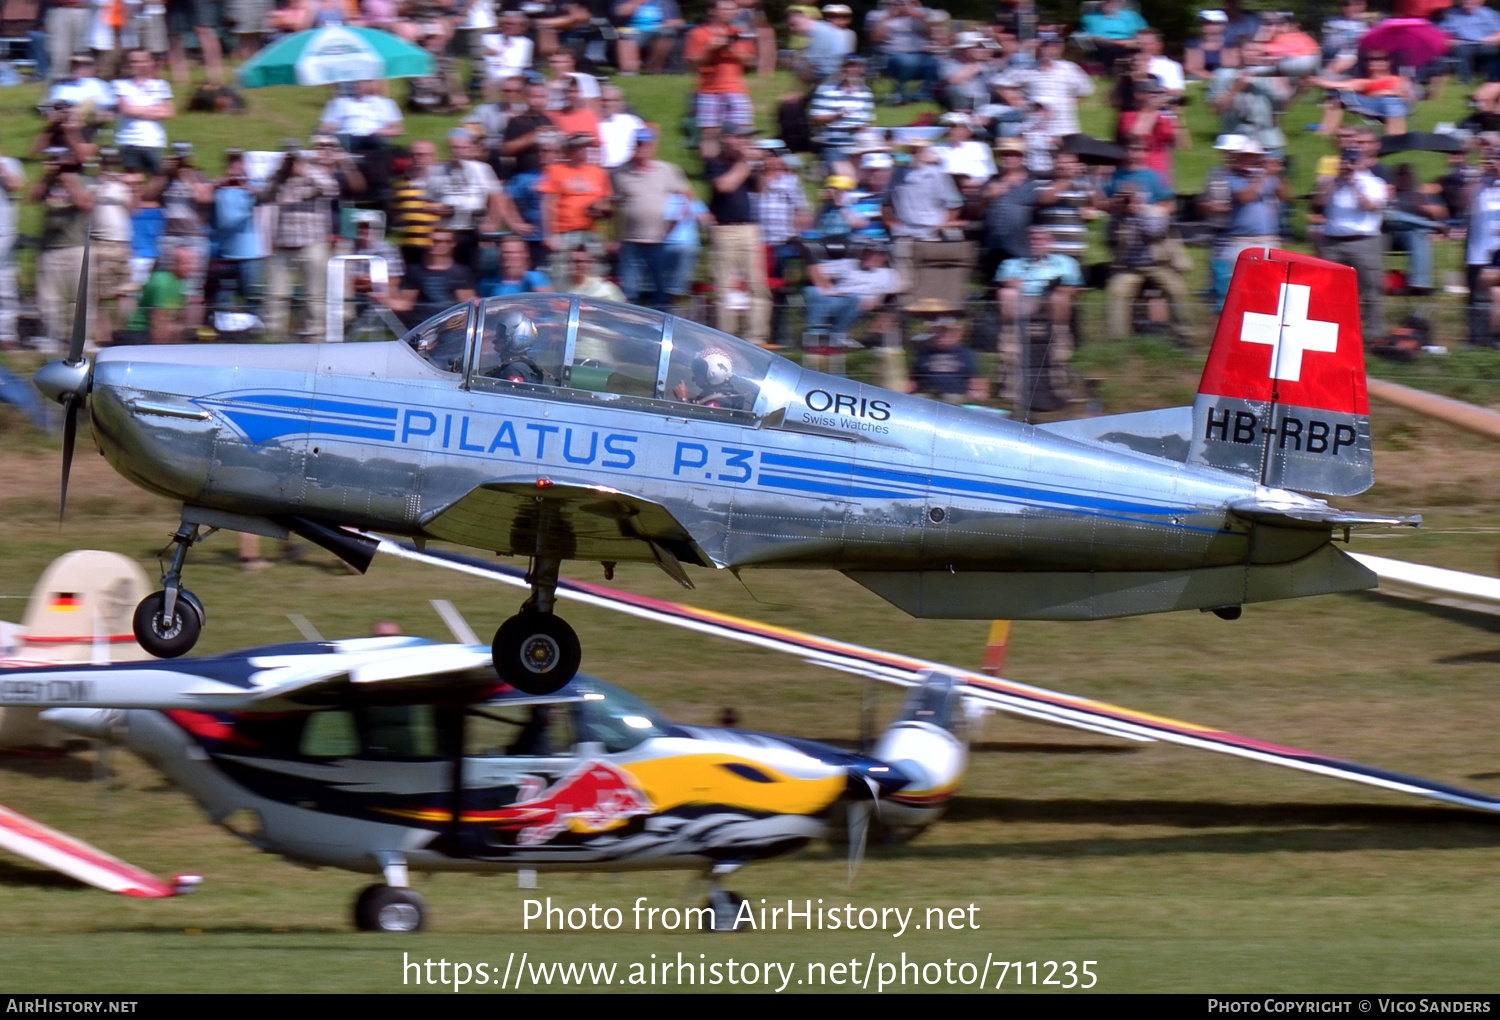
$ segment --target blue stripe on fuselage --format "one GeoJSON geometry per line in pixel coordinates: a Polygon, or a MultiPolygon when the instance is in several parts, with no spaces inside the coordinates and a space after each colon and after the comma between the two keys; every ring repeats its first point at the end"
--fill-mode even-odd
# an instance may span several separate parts
{"type": "Polygon", "coordinates": [[[266,405],[296,409],[322,414],[339,414],[396,421],[399,412],[396,408],[357,404],[311,397],[277,394],[248,394],[231,398],[226,403],[249,405],[266,405]]]}
{"type": "Polygon", "coordinates": [[[395,441],[395,429],[336,422],[317,421],[299,417],[287,417],[257,414],[235,409],[225,409],[223,413],[242,431],[250,442],[257,445],[289,435],[326,435],[389,441],[395,441]]]}
{"type": "Polygon", "coordinates": [[[965,478],[937,476],[852,463],[846,463],[772,453],[762,453],[761,462],[765,465],[844,475],[851,474],[889,482],[902,483],[928,490],[1000,496],[1023,502],[1059,504],[1104,512],[1150,515],[1172,515],[1192,511],[1192,508],[1132,503],[1099,497],[1072,494],[965,478]]]}

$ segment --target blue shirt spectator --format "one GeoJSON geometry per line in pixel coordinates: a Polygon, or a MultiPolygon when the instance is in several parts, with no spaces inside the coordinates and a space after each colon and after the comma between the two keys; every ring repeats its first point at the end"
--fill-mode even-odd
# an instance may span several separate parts
{"type": "Polygon", "coordinates": [[[1460,42],[1476,43],[1495,42],[1494,36],[1500,35],[1500,13],[1486,6],[1482,0],[1464,0],[1463,6],[1449,9],[1440,21],[1440,27],[1460,42]]]}
{"type": "Polygon", "coordinates": [[[1280,232],[1279,178],[1271,175],[1233,172],[1227,178],[1228,189],[1234,197],[1227,232],[1230,237],[1277,236],[1280,232]],[[1248,201],[1238,200],[1247,189],[1255,189],[1258,196],[1248,201]]]}
{"type": "Polygon", "coordinates": [[[1082,34],[1089,37],[1114,41],[1133,40],[1137,33],[1149,26],[1138,12],[1125,7],[1116,0],[1107,0],[1100,10],[1083,15],[1081,27],[1082,34]]]}
{"type": "Polygon", "coordinates": [[[257,205],[255,194],[242,184],[236,185],[227,183],[219,185],[214,194],[214,235],[218,257],[229,260],[258,259],[266,256],[261,235],[254,221],[254,211],[257,205]]]}
{"type": "Polygon", "coordinates": [[[1122,189],[1128,185],[1135,185],[1144,192],[1147,201],[1153,205],[1175,199],[1175,193],[1166,186],[1156,172],[1146,167],[1131,169],[1121,167],[1116,170],[1103,189],[1106,196],[1113,197],[1122,189]]]}
{"type": "Polygon", "coordinates": [[[1037,257],[1025,257],[1008,259],[1002,262],[995,276],[995,282],[1002,283],[1016,280],[1023,295],[1032,297],[1044,294],[1054,285],[1080,287],[1085,284],[1078,261],[1069,256],[1053,253],[1037,257]]]}

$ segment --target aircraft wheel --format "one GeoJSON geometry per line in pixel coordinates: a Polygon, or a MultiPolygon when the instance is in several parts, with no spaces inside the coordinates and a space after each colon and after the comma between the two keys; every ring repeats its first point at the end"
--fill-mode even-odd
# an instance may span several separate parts
{"type": "Polygon", "coordinates": [[[138,604],[133,617],[133,629],[136,639],[147,652],[160,658],[173,658],[183,655],[192,649],[200,636],[204,618],[201,602],[190,592],[180,588],[171,620],[164,619],[165,591],[151,593],[138,604]]]}
{"type": "Polygon", "coordinates": [[[748,927],[748,922],[740,922],[739,915],[745,897],[731,891],[716,888],[711,891],[705,905],[713,910],[712,932],[734,932],[748,927]]]}
{"type": "Polygon", "coordinates": [[[425,923],[425,900],[418,892],[408,888],[397,888],[382,884],[368,886],[361,893],[354,904],[354,919],[356,927],[362,931],[409,933],[421,931],[425,923]]]}
{"type": "Polygon", "coordinates": [[[496,632],[492,646],[494,665],[501,679],[522,692],[534,695],[550,695],[565,686],[575,675],[581,660],[581,645],[573,628],[562,619],[549,613],[522,612],[506,620],[496,632]]]}

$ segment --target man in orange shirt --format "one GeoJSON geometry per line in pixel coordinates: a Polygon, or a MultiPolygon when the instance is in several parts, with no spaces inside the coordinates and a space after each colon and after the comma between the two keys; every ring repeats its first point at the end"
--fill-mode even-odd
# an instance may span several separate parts
{"type": "Polygon", "coordinates": [[[564,92],[564,105],[561,109],[550,111],[549,115],[560,133],[566,136],[578,134],[589,134],[595,139],[594,144],[601,145],[598,114],[587,106],[583,96],[581,83],[575,78],[570,80],[564,92]]]}
{"type": "Polygon", "coordinates": [[[593,135],[581,133],[570,136],[567,143],[567,159],[547,166],[536,189],[542,196],[542,228],[545,245],[551,253],[551,268],[555,279],[566,279],[570,268],[569,253],[582,246],[598,257],[603,251],[602,239],[594,230],[596,222],[610,215],[613,192],[608,172],[588,161],[588,151],[597,144],[593,135]]]}
{"type": "Polygon", "coordinates": [[[753,125],[754,113],[745,80],[745,68],[755,66],[757,55],[755,34],[743,34],[734,22],[739,10],[736,0],[715,0],[706,22],[689,32],[685,46],[685,57],[699,72],[699,83],[695,103],[695,117],[700,136],[700,148],[705,156],[716,154],[721,130],[726,126],[748,129],[753,125]]]}

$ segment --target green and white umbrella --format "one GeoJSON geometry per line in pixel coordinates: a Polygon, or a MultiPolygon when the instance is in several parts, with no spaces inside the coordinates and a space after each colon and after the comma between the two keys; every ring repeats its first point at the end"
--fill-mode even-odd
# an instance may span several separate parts
{"type": "Polygon", "coordinates": [[[361,80],[427,76],[434,73],[434,62],[430,53],[387,32],[365,28],[334,26],[297,33],[271,44],[242,66],[239,73],[242,85],[247,88],[294,84],[319,85],[361,80]]]}

